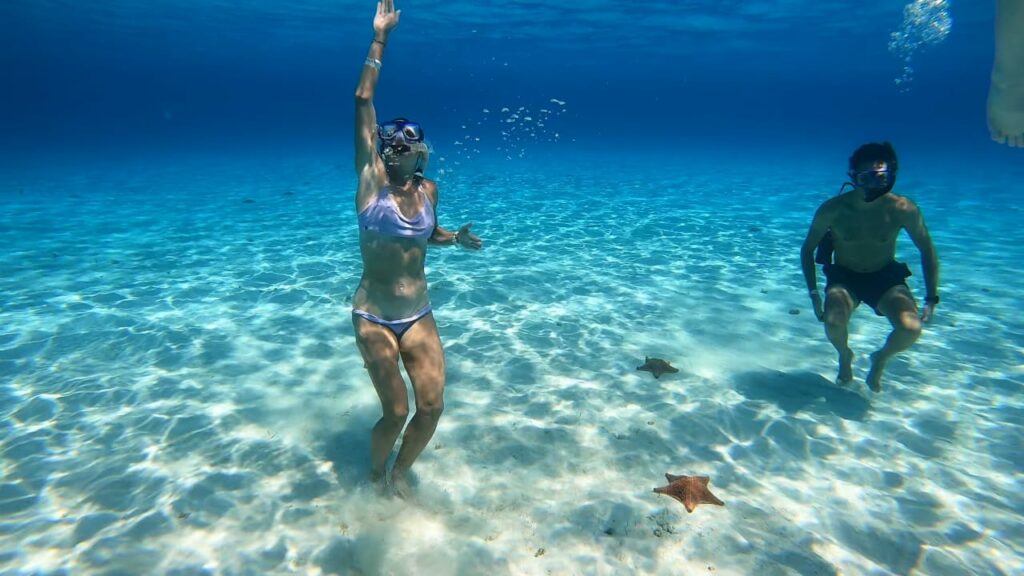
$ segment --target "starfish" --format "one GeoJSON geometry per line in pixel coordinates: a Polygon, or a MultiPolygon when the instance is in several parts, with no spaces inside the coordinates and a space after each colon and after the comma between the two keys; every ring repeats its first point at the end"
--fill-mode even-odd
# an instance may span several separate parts
{"type": "Polygon", "coordinates": [[[645,356],[645,363],[637,368],[638,371],[647,371],[652,373],[657,380],[660,376],[666,373],[677,373],[679,370],[673,367],[665,360],[658,358],[652,358],[645,356]]]}
{"type": "Polygon", "coordinates": [[[726,505],[708,490],[709,476],[678,476],[667,473],[665,475],[669,483],[666,487],[654,488],[654,492],[672,497],[683,504],[690,514],[700,504],[712,504],[722,506],[726,505]]]}

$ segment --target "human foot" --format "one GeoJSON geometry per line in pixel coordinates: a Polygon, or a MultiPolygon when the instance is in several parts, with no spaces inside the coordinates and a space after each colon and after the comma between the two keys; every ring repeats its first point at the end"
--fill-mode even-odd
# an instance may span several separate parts
{"type": "Polygon", "coordinates": [[[1024,80],[1015,85],[1000,83],[994,77],[990,87],[988,99],[988,123],[992,139],[999,143],[1004,143],[1012,147],[1024,147],[1024,80]]]}
{"type": "Polygon", "coordinates": [[[988,122],[993,140],[1000,143],[1005,143],[1012,147],[1024,147],[1024,37],[1019,33],[1024,25],[1024,3],[1017,0],[998,0],[996,4],[995,35],[995,52],[988,101],[988,122]]]}
{"type": "Polygon", "coordinates": [[[843,352],[839,354],[839,370],[837,376],[837,384],[844,385],[849,384],[853,379],[852,366],[854,355],[853,351],[848,348],[843,352]]]}
{"type": "Polygon", "coordinates": [[[413,498],[414,494],[413,490],[408,480],[404,474],[397,474],[393,471],[392,473],[391,486],[392,491],[396,497],[405,500],[409,500],[413,498]]]}
{"type": "Polygon", "coordinates": [[[881,391],[881,380],[887,359],[882,357],[879,352],[875,352],[870,355],[871,361],[871,366],[865,382],[871,390],[876,393],[881,391]]]}
{"type": "Polygon", "coordinates": [[[386,475],[385,471],[370,471],[369,480],[375,491],[378,495],[382,495],[386,489],[386,475]]]}

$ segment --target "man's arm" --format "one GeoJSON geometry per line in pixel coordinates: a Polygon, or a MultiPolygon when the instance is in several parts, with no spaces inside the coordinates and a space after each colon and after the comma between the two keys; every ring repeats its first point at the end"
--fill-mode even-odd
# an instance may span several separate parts
{"type": "Polygon", "coordinates": [[[902,210],[904,222],[903,224],[913,242],[920,252],[922,266],[926,288],[926,298],[932,299],[938,295],[937,287],[939,276],[939,264],[936,250],[931,237],[919,208],[912,202],[907,199],[907,205],[902,210]]]}
{"type": "Polygon", "coordinates": [[[817,295],[817,282],[814,255],[816,248],[829,230],[832,222],[832,210],[830,202],[825,202],[816,212],[800,252],[801,267],[809,295],[817,295]]]}

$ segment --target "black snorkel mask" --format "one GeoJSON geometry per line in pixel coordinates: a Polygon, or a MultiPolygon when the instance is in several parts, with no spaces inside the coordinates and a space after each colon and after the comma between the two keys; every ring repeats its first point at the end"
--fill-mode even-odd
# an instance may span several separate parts
{"type": "Polygon", "coordinates": [[[864,191],[864,198],[866,202],[872,202],[891,191],[895,185],[897,169],[894,161],[890,163],[879,163],[882,165],[859,171],[850,171],[851,184],[864,191]]]}
{"type": "Polygon", "coordinates": [[[870,203],[885,195],[892,190],[895,184],[899,166],[896,153],[891,144],[887,142],[865,144],[856,150],[850,159],[848,175],[852,181],[847,183],[862,191],[865,201],[870,203]]]}

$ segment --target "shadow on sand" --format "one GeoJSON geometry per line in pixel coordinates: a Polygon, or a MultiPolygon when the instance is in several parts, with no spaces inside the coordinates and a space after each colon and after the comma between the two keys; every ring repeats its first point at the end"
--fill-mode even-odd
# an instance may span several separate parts
{"type": "Polygon", "coordinates": [[[863,421],[870,410],[870,404],[868,400],[853,389],[841,387],[816,373],[808,372],[787,373],[771,370],[741,373],[734,378],[734,388],[749,399],[770,402],[776,405],[788,414],[803,412],[819,415],[832,415],[848,420],[863,421]]]}
{"type": "Polygon", "coordinates": [[[345,427],[318,439],[316,451],[323,457],[332,463],[335,474],[340,484],[350,486],[355,486],[367,483],[369,479],[370,465],[370,433],[377,419],[368,414],[364,417],[354,418],[346,423],[345,427]]]}

